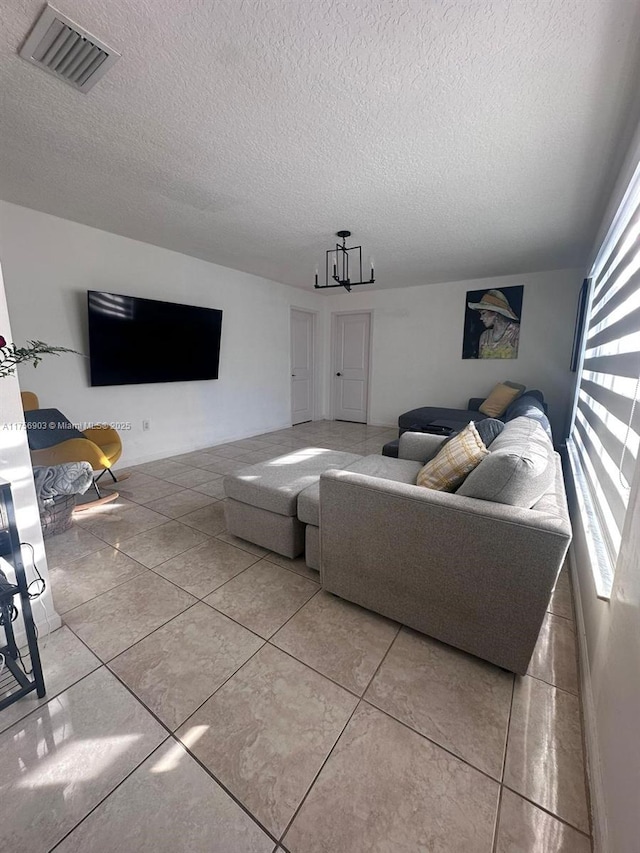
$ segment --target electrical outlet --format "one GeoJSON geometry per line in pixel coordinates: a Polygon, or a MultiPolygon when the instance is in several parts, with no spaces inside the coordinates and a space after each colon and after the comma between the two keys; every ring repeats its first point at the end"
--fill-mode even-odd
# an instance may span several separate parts
{"type": "Polygon", "coordinates": [[[143,431],[149,431],[150,429],[150,421],[148,420],[143,420],[142,423],[142,427],[143,431]]]}

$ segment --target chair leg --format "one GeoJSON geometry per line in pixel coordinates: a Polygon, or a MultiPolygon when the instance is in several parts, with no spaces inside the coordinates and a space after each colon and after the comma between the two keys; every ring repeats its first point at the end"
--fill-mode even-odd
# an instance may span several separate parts
{"type": "Polygon", "coordinates": [[[106,473],[108,473],[115,484],[119,481],[117,479],[110,468],[104,468],[101,472],[95,479],[96,482],[100,480],[102,476],[106,473]]]}

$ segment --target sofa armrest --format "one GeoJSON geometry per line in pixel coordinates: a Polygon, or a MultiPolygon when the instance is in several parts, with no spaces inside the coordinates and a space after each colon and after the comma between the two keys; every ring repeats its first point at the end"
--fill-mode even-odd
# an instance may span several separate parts
{"type": "Polygon", "coordinates": [[[485,398],[470,398],[468,402],[468,410],[479,411],[480,407],[485,400],[485,398]]]}
{"type": "Polygon", "coordinates": [[[324,589],[522,675],[526,672],[554,585],[571,539],[568,515],[539,512],[426,489],[346,471],[330,471],[320,477],[321,578],[324,589]]]}
{"type": "Polygon", "coordinates": [[[426,433],[408,432],[403,433],[400,438],[399,443],[398,458],[425,463],[436,455],[447,436],[437,435],[426,433]]]}

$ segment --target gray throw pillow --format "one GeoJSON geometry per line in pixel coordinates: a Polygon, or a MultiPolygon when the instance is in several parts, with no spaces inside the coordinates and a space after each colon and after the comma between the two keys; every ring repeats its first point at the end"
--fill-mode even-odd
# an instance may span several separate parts
{"type": "Polygon", "coordinates": [[[86,438],[59,410],[53,408],[31,410],[25,413],[25,420],[28,442],[30,450],[38,450],[47,449],[55,445],[73,438],[86,438]]]}
{"type": "MultiPolygon", "coordinates": [[[[483,418],[485,419],[472,420],[480,437],[487,448],[491,445],[495,438],[501,433],[505,426],[502,420],[492,418],[483,418]]],[[[459,434],[461,430],[457,430],[447,437],[443,445],[459,434]]]]}
{"type": "Polygon", "coordinates": [[[504,429],[505,425],[501,420],[493,418],[487,418],[474,422],[475,426],[484,444],[488,448],[504,429]]]}
{"type": "Polygon", "coordinates": [[[516,506],[530,508],[553,486],[555,474],[555,456],[552,444],[541,424],[535,420],[521,416],[507,423],[503,431],[492,443],[491,452],[468,476],[456,493],[464,496],[516,506]]]}

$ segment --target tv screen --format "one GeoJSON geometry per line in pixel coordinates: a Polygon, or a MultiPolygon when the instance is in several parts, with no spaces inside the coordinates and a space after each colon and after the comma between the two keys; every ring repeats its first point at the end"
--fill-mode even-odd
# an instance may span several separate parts
{"type": "Polygon", "coordinates": [[[97,291],[88,291],[88,306],[91,386],[135,384],[217,379],[218,375],[222,317],[222,310],[178,304],[97,291]]]}

